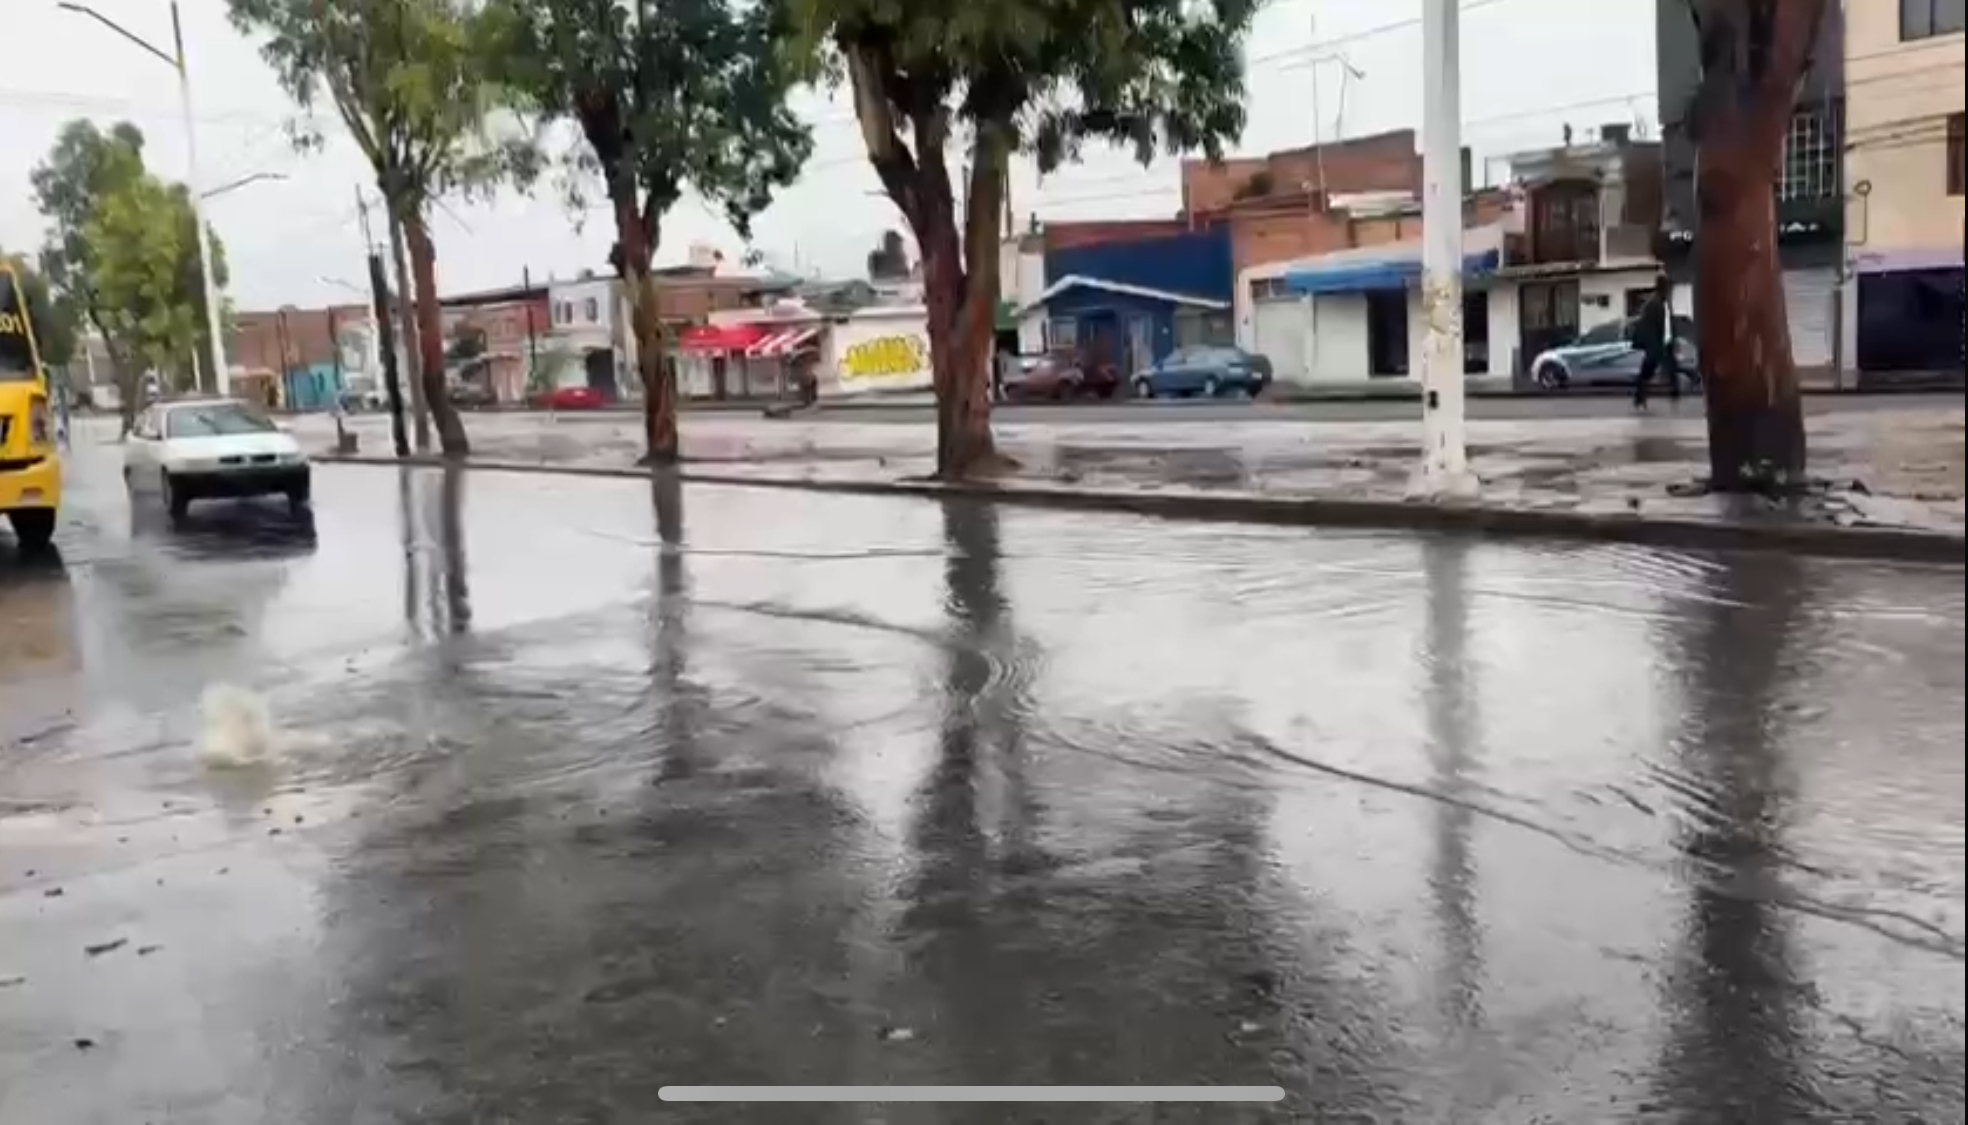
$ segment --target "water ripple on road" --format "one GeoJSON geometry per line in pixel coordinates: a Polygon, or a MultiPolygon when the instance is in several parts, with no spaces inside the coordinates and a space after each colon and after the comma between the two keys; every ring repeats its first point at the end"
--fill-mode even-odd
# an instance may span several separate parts
{"type": "MultiPolygon", "coordinates": [[[[242,1121],[646,1115],[662,1081],[1279,1082],[1299,1114],[1446,1120],[1834,1119],[1878,1110],[1881,1089],[1936,1120],[1961,1105],[1963,600],[1958,573],[1795,559],[1261,529],[728,489],[352,469],[323,473],[311,544],[253,551],[260,515],[234,509],[181,533],[94,511],[55,584],[0,586],[0,619],[72,647],[6,666],[0,722],[0,977],[22,976],[0,1013],[0,1112],[90,1108],[91,1082],[3,1045],[66,1039],[77,1020],[115,1029],[120,1104],[234,1104],[242,1121]],[[215,775],[197,763],[197,697],[215,680],[259,692],[289,742],[265,772],[215,775]],[[75,926],[130,932],[182,955],[74,976],[75,926]],[[197,1058],[165,1046],[194,1013],[205,1032],[197,1058]]],[[[1046,1120],[935,1109],[899,1121],[1046,1120]]],[[[1280,1120],[1270,1109],[1166,1120],[1280,1120]]]]}

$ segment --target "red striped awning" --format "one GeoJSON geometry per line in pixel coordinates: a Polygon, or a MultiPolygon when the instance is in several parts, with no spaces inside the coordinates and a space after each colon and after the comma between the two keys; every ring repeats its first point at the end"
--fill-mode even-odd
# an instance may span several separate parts
{"type": "Polygon", "coordinates": [[[681,351],[709,354],[747,354],[751,348],[772,334],[763,324],[731,324],[727,325],[696,325],[685,329],[678,339],[678,346],[681,351]]]}
{"type": "Polygon", "coordinates": [[[782,330],[768,334],[753,344],[747,351],[748,357],[785,357],[794,355],[812,346],[820,331],[819,327],[803,327],[782,330]]]}

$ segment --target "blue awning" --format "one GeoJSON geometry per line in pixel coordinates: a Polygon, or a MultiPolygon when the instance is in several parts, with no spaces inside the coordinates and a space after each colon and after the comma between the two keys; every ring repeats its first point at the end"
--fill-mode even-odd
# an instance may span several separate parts
{"type": "MultiPolygon", "coordinates": [[[[1417,254],[1337,261],[1329,264],[1309,264],[1286,271],[1283,279],[1286,290],[1300,295],[1344,293],[1402,289],[1418,283],[1421,273],[1421,258],[1417,254]]],[[[1465,279],[1483,277],[1495,272],[1500,264],[1501,254],[1495,249],[1464,255],[1463,272],[1465,279]]]]}

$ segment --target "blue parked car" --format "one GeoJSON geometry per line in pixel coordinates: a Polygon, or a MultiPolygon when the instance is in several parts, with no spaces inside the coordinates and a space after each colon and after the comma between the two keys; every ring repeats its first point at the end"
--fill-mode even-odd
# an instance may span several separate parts
{"type": "Polygon", "coordinates": [[[1262,393],[1272,379],[1273,370],[1269,358],[1232,346],[1215,345],[1178,348],[1133,377],[1132,386],[1136,398],[1180,397],[1199,396],[1213,398],[1225,394],[1243,394],[1253,398],[1262,393]]]}

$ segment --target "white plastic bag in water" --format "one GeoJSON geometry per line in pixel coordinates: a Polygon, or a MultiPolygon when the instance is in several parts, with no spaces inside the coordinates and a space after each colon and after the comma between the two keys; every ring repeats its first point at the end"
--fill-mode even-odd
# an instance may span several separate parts
{"type": "Polygon", "coordinates": [[[244,687],[220,683],[207,686],[201,698],[201,737],[198,756],[206,767],[222,769],[250,768],[268,764],[273,752],[274,732],[264,697],[244,687]]]}

